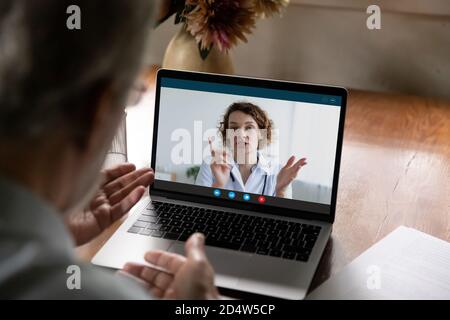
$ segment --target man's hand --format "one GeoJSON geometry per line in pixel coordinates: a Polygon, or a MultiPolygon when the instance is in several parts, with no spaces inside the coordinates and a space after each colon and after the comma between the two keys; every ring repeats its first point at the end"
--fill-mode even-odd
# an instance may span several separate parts
{"type": "Polygon", "coordinates": [[[85,244],[97,236],[114,222],[123,216],[140,200],[146,189],[154,181],[154,174],[151,168],[145,168],[137,170],[133,164],[122,164],[113,168],[102,171],[102,183],[98,191],[87,207],[84,211],[70,214],[66,217],[66,223],[72,234],[77,245],[85,244]]]}
{"type": "Polygon", "coordinates": [[[189,238],[185,245],[186,257],[172,253],[161,251],[154,251],[148,252],[145,256],[145,260],[151,264],[165,271],[160,270],[139,264],[129,263],[124,266],[123,270],[133,276],[145,281],[151,290],[154,296],[167,299],[218,299],[219,295],[218,291],[214,284],[214,272],[212,267],[206,257],[204,249],[204,235],[197,233],[189,238]]]}

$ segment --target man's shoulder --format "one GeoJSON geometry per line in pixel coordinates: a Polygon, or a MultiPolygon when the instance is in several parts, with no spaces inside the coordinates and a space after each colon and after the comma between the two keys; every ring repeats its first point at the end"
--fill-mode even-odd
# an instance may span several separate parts
{"type": "Polygon", "coordinates": [[[54,296],[49,296],[50,299],[111,299],[115,300],[130,299],[148,299],[150,298],[142,288],[131,280],[123,276],[116,275],[114,271],[105,269],[88,264],[83,263],[81,264],[74,264],[67,266],[63,273],[60,273],[59,270],[53,270],[53,279],[49,282],[54,284],[53,288],[49,288],[48,292],[54,296]]]}
{"type": "Polygon", "coordinates": [[[11,252],[7,255],[2,254],[2,260],[0,264],[0,298],[11,299],[149,299],[145,291],[132,281],[122,276],[115,275],[113,271],[99,268],[88,263],[81,262],[69,256],[55,252],[47,251],[43,252],[36,247],[22,246],[17,248],[15,254],[11,252]]]}

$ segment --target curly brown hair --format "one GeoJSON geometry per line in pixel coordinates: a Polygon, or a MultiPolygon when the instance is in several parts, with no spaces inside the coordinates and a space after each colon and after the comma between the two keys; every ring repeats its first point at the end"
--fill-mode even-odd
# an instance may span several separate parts
{"type": "MultiPolygon", "coordinates": [[[[267,143],[271,144],[272,138],[272,131],[273,125],[272,121],[267,114],[267,112],[262,109],[258,106],[254,104],[247,102],[235,102],[229,106],[226,110],[222,120],[219,125],[218,130],[222,137],[223,142],[224,146],[226,142],[226,130],[229,129],[228,124],[231,113],[238,111],[240,111],[252,117],[258,125],[258,129],[265,129],[267,133],[267,143]]],[[[258,149],[261,147],[259,144],[258,149]]]]}

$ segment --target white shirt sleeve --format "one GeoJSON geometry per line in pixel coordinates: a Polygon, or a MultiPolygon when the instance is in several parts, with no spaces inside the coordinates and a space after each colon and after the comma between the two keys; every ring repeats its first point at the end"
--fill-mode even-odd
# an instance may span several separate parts
{"type": "Polygon", "coordinates": [[[195,184],[200,186],[211,187],[213,183],[213,175],[210,166],[204,161],[203,161],[196,179],[195,184]]]}

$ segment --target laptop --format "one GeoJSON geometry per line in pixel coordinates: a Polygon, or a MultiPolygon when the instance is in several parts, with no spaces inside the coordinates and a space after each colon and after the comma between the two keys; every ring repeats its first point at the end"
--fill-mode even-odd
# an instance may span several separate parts
{"type": "Polygon", "coordinates": [[[273,80],[161,69],[157,75],[152,144],[151,166],[155,169],[155,180],[147,195],[133,208],[125,221],[92,259],[93,264],[113,268],[121,268],[127,262],[145,263],[143,257],[145,252],[155,249],[184,254],[184,241],[195,232],[203,232],[206,238],[206,253],[216,272],[216,285],[221,288],[286,299],[304,299],[331,233],[335,215],[347,93],[344,88],[273,80]]]}

